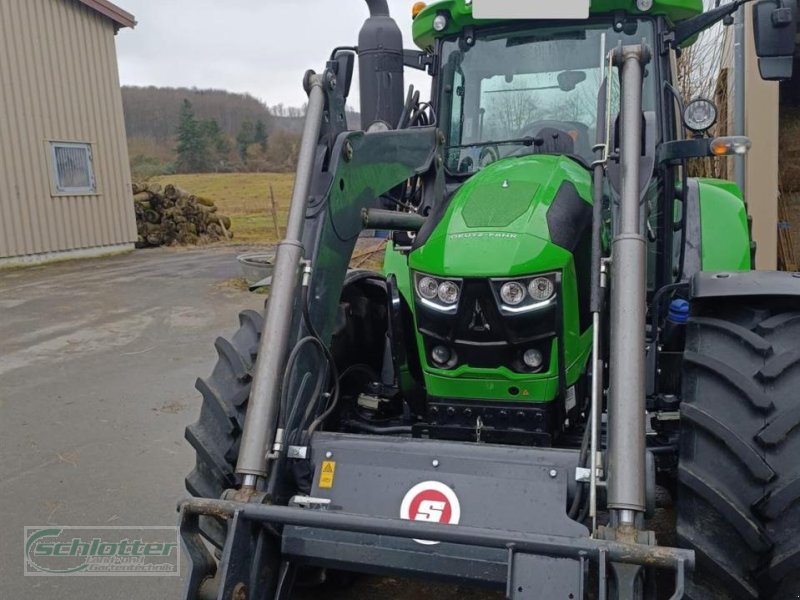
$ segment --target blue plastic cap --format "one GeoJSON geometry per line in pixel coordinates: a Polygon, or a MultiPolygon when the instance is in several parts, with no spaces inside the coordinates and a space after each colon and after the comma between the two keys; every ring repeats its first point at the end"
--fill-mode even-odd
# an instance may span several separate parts
{"type": "Polygon", "coordinates": [[[690,309],[690,304],[687,300],[681,299],[675,299],[670,304],[668,317],[669,321],[679,324],[685,324],[688,320],[690,309]]]}

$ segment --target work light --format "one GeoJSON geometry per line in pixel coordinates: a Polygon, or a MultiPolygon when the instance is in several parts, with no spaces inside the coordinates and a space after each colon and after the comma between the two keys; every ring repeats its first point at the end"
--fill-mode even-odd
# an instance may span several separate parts
{"type": "Polygon", "coordinates": [[[717,109],[713,102],[707,99],[700,98],[694,100],[687,105],[684,111],[684,122],[687,128],[696,133],[703,133],[712,127],[715,123],[717,119],[717,109]]]}

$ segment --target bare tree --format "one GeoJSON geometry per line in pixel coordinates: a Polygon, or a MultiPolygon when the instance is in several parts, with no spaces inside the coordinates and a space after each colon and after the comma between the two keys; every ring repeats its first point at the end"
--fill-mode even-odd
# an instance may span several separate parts
{"type": "Polygon", "coordinates": [[[493,139],[509,138],[519,133],[522,128],[536,119],[538,100],[537,95],[530,92],[523,92],[507,91],[509,92],[495,94],[487,106],[484,139],[493,139]]]}
{"type": "MultiPolygon", "coordinates": [[[[724,133],[727,125],[728,75],[725,65],[731,63],[729,53],[732,46],[725,43],[727,32],[723,24],[718,24],[699,35],[694,44],[683,49],[677,62],[678,87],[685,103],[697,98],[704,98],[715,100],[720,113],[716,128],[711,133],[724,133]]],[[[726,160],[714,158],[690,160],[689,173],[694,176],[725,177],[727,173],[726,160]]],[[[704,0],[705,9],[713,8],[716,4],[715,0],[704,0]]]]}

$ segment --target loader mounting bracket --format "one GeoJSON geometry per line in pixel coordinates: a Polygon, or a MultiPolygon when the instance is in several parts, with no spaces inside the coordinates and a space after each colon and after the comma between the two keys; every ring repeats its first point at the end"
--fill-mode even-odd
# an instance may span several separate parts
{"type": "Polygon", "coordinates": [[[388,574],[414,575],[486,585],[505,591],[510,600],[533,600],[545,597],[584,598],[591,569],[597,571],[600,588],[597,598],[606,598],[608,583],[616,581],[621,565],[630,565],[633,573],[642,566],[675,571],[676,591],[683,589],[684,572],[694,564],[694,552],[651,545],[652,539],[592,539],[587,529],[565,515],[569,488],[576,485],[577,452],[547,448],[528,448],[415,439],[318,433],[311,440],[308,459],[315,472],[311,493],[286,506],[221,500],[189,499],[181,504],[181,537],[190,562],[185,598],[189,600],[230,600],[246,589],[248,600],[288,598],[295,568],[306,565],[388,574]],[[402,519],[402,503],[414,487],[435,481],[457,493],[461,520],[455,525],[402,519]],[[202,514],[226,520],[228,533],[218,569],[201,538],[197,524],[202,514]],[[333,468],[330,477],[323,477],[326,462],[333,468]]]}

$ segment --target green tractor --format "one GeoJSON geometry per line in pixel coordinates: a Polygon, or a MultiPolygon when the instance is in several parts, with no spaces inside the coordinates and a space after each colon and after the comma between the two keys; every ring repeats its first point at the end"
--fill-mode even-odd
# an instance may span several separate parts
{"type": "MultiPolygon", "coordinates": [[[[308,71],[303,83],[310,98],[286,236],[279,246],[266,313],[244,312],[238,333],[216,343],[220,359],[211,376],[197,381],[204,400],[200,419],[185,432],[198,457],[181,506],[181,534],[190,564],[186,599],[289,599],[296,581],[330,578],[341,571],[398,574],[470,583],[504,590],[509,599],[794,598],[800,591],[800,306],[797,274],[755,271],[746,203],[735,183],[688,177],[687,162],[693,158],[744,154],[751,144],[743,137],[709,137],[718,110],[702,97],[685,105],[675,86],[675,56],[701,32],[743,8],[740,0],[703,12],[701,0],[565,0],[553,3],[505,0],[446,0],[414,7],[414,50],[408,50],[384,0],[366,0],[370,11],[356,46],[335,49],[321,74],[308,71]],[[390,232],[383,273],[347,270],[359,236],[366,229],[390,232]],[[349,130],[344,110],[358,58],[362,131],[349,130]],[[432,78],[431,100],[404,86],[404,68],[423,70],[432,78]]],[[[792,72],[797,16],[796,0],[762,0],[752,6],[759,65],[764,79],[786,79],[792,72]]]]}

